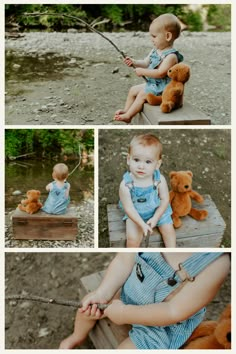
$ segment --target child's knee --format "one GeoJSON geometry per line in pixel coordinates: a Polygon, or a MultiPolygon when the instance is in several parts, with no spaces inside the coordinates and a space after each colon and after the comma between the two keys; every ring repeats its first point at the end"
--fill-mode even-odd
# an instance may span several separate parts
{"type": "Polygon", "coordinates": [[[126,235],[127,237],[127,247],[139,247],[141,243],[142,239],[142,236],[141,236],[137,234],[128,234],[126,235]]]}

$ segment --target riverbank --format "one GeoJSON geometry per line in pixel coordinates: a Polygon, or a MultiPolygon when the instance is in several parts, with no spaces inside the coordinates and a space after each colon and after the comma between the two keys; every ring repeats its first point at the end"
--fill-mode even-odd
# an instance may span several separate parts
{"type": "MultiPolygon", "coordinates": [[[[124,65],[119,55],[109,43],[98,35],[93,33],[51,33],[31,32],[16,40],[6,39],[5,43],[6,53],[6,124],[32,125],[65,124],[71,125],[122,124],[113,121],[114,111],[123,107],[129,87],[143,82],[141,78],[136,77],[132,70],[124,65]]],[[[185,62],[191,66],[191,78],[185,88],[185,99],[212,118],[212,124],[228,125],[231,121],[231,95],[230,91],[231,83],[231,36],[230,32],[221,33],[201,32],[183,32],[180,39],[176,40],[176,48],[185,56],[185,62]]],[[[138,58],[144,58],[152,48],[148,32],[124,32],[122,33],[105,33],[114,43],[128,55],[138,58]]]]}

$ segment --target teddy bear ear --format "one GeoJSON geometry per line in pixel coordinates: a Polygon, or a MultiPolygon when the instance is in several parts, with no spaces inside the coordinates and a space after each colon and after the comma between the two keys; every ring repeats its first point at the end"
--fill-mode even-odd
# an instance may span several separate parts
{"type": "Polygon", "coordinates": [[[177,172],[175,171],[171,171],[169,174],[170,179],[171,178],[177,174],[177,172]]]}
{"type": "Polygon", "coordinates": [[[187,171],[187,174],[192,177],[193,177],[193,173],[191,171],[187,171]]]}
{"type": "Polygon", "coordinates": [[[37,191],[37,194],[40,195],[42,193],[39,191],[37,191]]]}

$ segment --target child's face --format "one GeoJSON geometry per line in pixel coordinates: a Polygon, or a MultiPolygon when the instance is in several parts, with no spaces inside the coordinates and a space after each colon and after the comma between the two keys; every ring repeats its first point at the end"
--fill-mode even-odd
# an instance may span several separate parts
{"type": "Polygon", "coordinates": [[[161,160],[158,155],[157,148],[153,146],[146,146],[146,147],[139,145],[134,145],[131,150],[130,154],[129,154],[127,159],[127,163],[129,166],[130,172],[137,178],[141,179],[145,179],[150,177],[153,176],[154,171],[159,168],[161,164],[161,160]]]}
{"type": "Polygon", "coordinates": [[[158,49],[162,50],[169,46],[170,42],[170,33],[164,30],[163,26],[160,24],[156,23],[150,25],[149,32],[150,33],[152,42],[156,49],[158,49]]]}

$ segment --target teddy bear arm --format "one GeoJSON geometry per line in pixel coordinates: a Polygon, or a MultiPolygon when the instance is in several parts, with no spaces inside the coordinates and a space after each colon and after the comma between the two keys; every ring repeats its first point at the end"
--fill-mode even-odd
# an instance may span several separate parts
{"type": "Polygon", "coordinates": [[[29,200],[27,199],[23,200],[21,200],[21,204],[26,205],[29,203],[29,200]]]}
{"type": "Polygon", "coordinates": [[[146,101],[151,105],[160,105],[162,102],[162,96],[157,96],[151,93],[148,93],[146,97],[146,101]]]}
{"type": "Polygon", "coordinates": [[[200,203],[202,203],[204,200],[204,198],[197,192],[193,190],[190,192],[190,197],[200,203]]]}
{"type": "Polygon", "coordinates": [[[169,193],[169,197],[170,203],[171,203],[175,196],[175,192],[174,191],[170,191],[169,193]]]}

